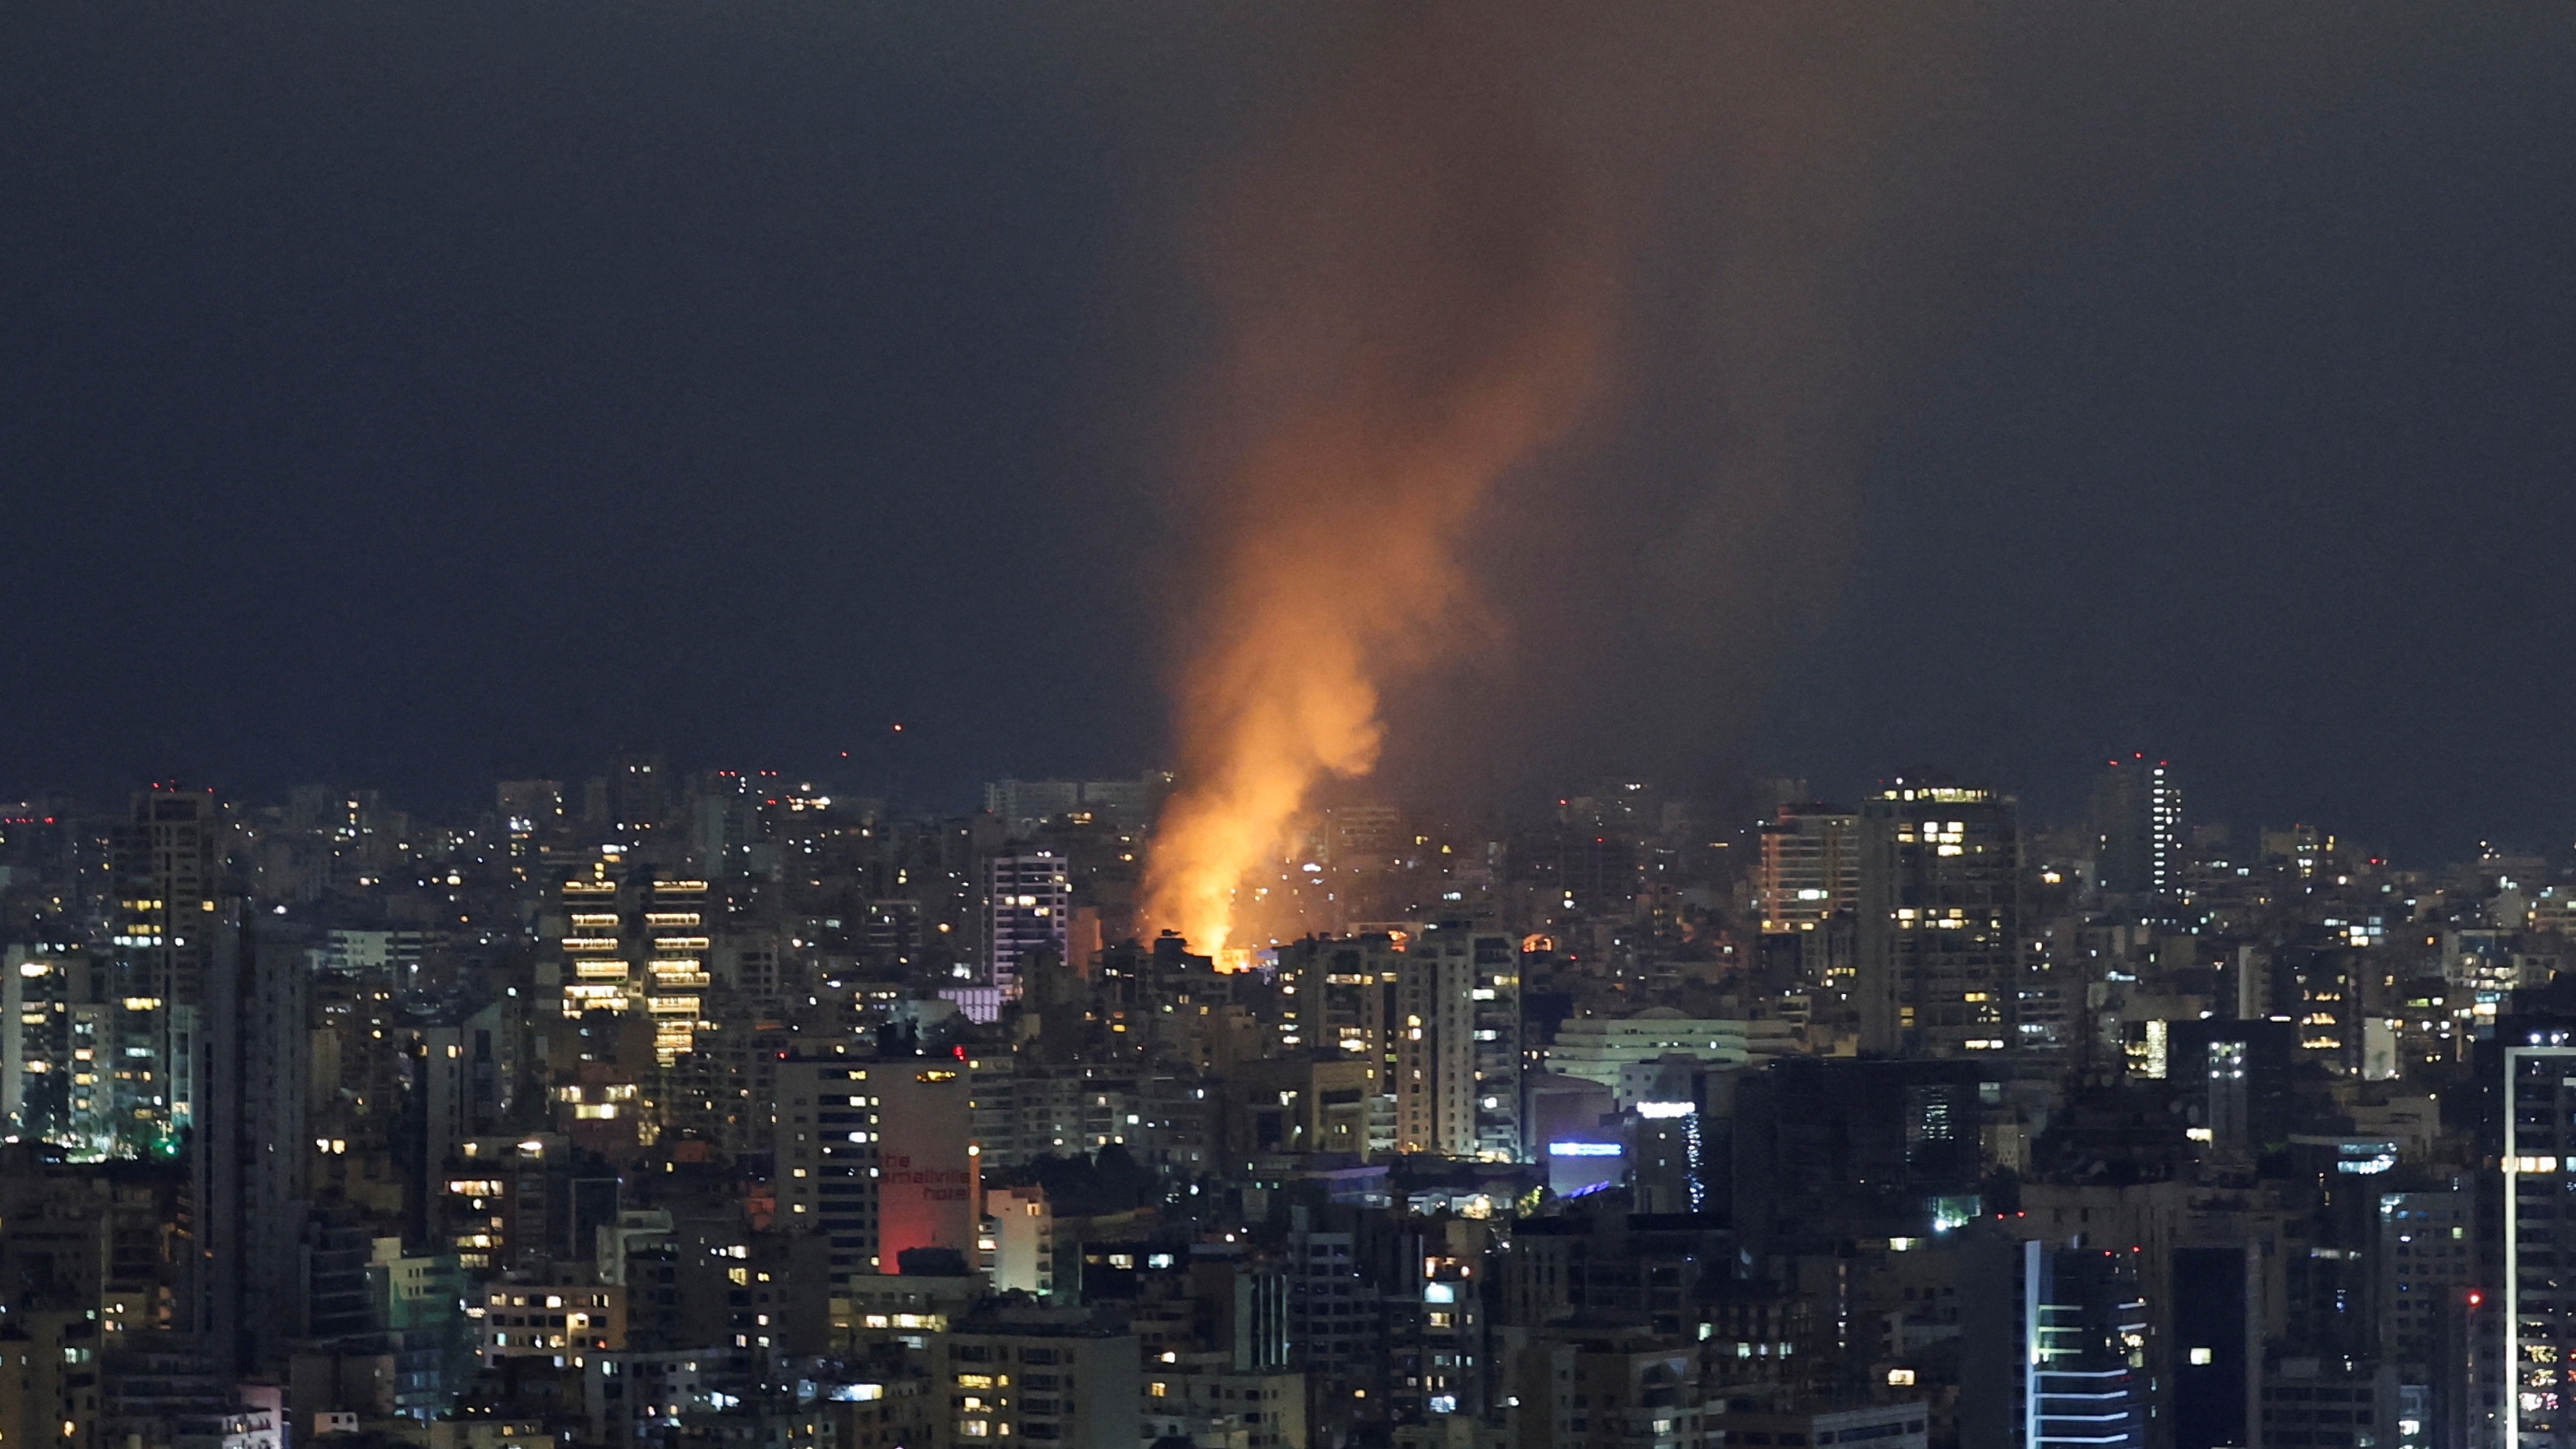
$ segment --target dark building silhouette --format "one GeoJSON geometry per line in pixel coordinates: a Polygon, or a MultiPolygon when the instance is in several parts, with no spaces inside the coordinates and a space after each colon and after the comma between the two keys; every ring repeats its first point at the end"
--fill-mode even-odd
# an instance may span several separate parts
{"type": "Polygon", "coordinates": [[[1732,1209],[1737,1231],[1748,1243],[1923,1235],[1939,1224],[1972,1218],[1981,1210],[1980,1077],[1973,1063],[1792,1058],[1736,1082],[1732,1137],[1732,1209]]]}

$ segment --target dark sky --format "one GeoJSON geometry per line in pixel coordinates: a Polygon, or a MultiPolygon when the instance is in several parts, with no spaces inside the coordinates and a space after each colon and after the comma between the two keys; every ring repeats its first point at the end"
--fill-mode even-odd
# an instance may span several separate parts
{"type": "MultiPolygon", "coordinates": [[[[1189,569],[1151,503],[1192,325],[1174,221],[1237,147],[1369,41],[1351,15],[1214,16],[1199,9],[646,5],[22,6],[0,29],[0,521],[11,549],[0,791],[105,790],[173,772],[252,793],[328,776],[425,804],[474,801],[497,775],[582,772],[621,745],[655,744],[693,761],[817,770],[945,803],[994,774],[1129,773],[1164,758],[1160,608],[1189,569]]],[[[1832,515],[1760,534],[1761,587],[1712,590],[1742,640],[1709,724],[1706,687],[1653,688],[1654,658],[1533,721],[1552,771],[1651,766],[1701,780],[1788,769],[1836,791],[1917,760],[1965,765],[2062,810],[2103,751],[2140,748],[2176,759],[2203,820],[2322,823],[2421,860],[2494,838],[2555,847],[2576,836],[2576,10],[2462,5],[2121,7],[1944,7],[1936,43],[1905,47],[1849,186],[1867,238],[1809,281],[1865,339],[1833,384],[1849,476],[1817,487],[1832,515]]],[[[1641,463],[1707,445],[1671,397],[1606,420],[1576,498],[1651,530],[1671,496],[1641,463]]],[[[1721,207],[1648,277],[1679,288],[1731,233],[1721,207]]],[[[1608,544],[1539,561],[1573,581],[1631,564],[1608,544]]],[[[1714,168],[1758,133],[1701,135],[1714,168]]]]}

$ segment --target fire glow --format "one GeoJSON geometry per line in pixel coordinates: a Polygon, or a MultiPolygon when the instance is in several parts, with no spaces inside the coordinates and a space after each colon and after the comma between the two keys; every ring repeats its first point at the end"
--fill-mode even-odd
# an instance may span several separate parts
{"type": "Polygon", "coordinates": [[[1207,280],[1228,329],[1210,413],[1204,596],[1193,601],[1175,696],[1179,781],[1157,826],[1144,904],[1148,920],[1231,962],[1246,943],[1248,879],[1278,871],[1319,785],[1370,774],[1385,742],[1382,690],[1450,642],[1474,608],[1461,537],[1499,478],[1563,435],[1593,391],[1603,277],[1582,186],[1544,140],[1505,51],[1485,42],[1471,23],[1433,23],[1375,60],[1218,209],[1207,280]]]}

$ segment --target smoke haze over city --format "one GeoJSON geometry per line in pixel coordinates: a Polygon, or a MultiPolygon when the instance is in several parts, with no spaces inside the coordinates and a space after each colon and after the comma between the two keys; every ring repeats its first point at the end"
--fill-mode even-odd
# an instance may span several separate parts
{"type": "MultiPolygon", "coordinates": [[[[528,13],[470,6],[419,12],[194,13],[131,26],[91,10],[24,19],[2,64],[19,203],[6,237],[0,491],[39,576],[17,599],[7,787],[22,792],[177,775],[251,787],[361,777],[425,801],[472,798],[484,777],[560,771],[627,744],[849,777],[871,791],[962,804],[992,774],[1126,774],[1178,758],[1167,707],[1206,539],[1188,508],[1231,302],[1205,263],[1210,220],[1435,11],[1230,14],[1129,6],[1029,18],[974,7],[729,19],[682,7],[528,13]]],[[[1474,803],[1630,772],[1711,789],[1777,770],[1849,788],[1918,759],[1991,770],[2063,814],[2095,756],[2134,747],[2191,759],[2211,811],[2242,826],[2330,816],[2396,851],[2457,851],[2487,833],[2552,842],[2576,825],[2558,740],[2571,598],[2545,544],[2567,524],[2570,93],[2557,17],[2218,6],[2139,14],[1773,6],[1640,8],[1599,29],[1535,14],[1387,116],[1390,155],[1474,111],[1476,64],[1515,76],[1514,114],[1578,181],[1611,275],[1594,393],[1456,524],[1462,607],[1429,667],[1385,680],[1382,789],[1474,803]]]]}

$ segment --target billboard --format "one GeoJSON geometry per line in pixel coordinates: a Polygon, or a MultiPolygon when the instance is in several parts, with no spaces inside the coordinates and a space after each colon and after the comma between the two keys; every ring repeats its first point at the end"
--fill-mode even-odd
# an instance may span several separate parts
{"type": "Polygon", "coordinates": [[[978,1171],[970,1145],[971,1117],[968,1082],[963,1071],[927,1066],[912,1070],[880,1068],[870,1075],[883,1077],[879,1115],[878,1195],[880,1272],[897,1272],[901,1252],[914,1248],[949,1248],[973,1261],[978,1217],[978,1171]]]}

